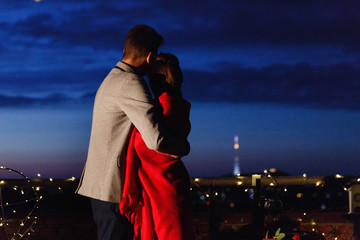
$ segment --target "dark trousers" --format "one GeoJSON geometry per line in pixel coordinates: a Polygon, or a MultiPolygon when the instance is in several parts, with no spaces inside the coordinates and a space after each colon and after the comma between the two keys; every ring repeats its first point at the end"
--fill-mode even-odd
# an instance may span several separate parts
{"type": "Polygon", "coordinates": [[[119,204],[115,203],[106,202],[90,198],[93,213],[93,217],[95,222],[97,226],[98,240],[131,240],[133,237],[133,228],[132,224],[128,221],[126,217],[120,214],[119,208],[119,204]]]}

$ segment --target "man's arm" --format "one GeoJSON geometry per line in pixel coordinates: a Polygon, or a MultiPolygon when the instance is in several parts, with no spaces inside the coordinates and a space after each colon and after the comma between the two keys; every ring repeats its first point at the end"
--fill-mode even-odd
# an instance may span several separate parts
{"type": "Polygon", "coordinates": [[[145,80],[135,75],[129,75],[133,77],[124,79],[124,81],[120,90],[117,100],[121,109],[123,110],[130,120],[139,131],[141,134],[144,141],[148,148],[159,152],[177,156],[184,156],[188,154],[190,150],[190,146],[187,139],[178,138],[169,134],[169,132],[163,126],[160,120],[160,112],[156,108],[150,92],[145,80]]]}

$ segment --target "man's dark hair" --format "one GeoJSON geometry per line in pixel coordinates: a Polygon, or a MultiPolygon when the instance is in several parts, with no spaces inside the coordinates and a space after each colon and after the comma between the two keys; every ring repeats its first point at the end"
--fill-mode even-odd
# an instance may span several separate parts
{"type": "Polygon", "coordinates": [[[154,29],[146,25],[136,25],[129,31],[126,37],[125,41],[124,56],[144,57],[147,53],[152,52],[157,53],[159,47],[163,42],[162,36],[157,33],[154,29]]]}

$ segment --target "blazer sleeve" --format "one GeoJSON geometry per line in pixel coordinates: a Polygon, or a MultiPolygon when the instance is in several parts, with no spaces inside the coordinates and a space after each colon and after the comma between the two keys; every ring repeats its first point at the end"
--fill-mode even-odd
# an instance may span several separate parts
{"type": "Polygon", "coordinates": [[[161,121],[160,114],[161,114],[155,106],[148,86],[144,79],[134,74],[128,74],[132,77],[125,78],[118,93],[116,95],[118,99],[116,99],[121,109],[128,117],[141,134],[144,141],[147,147],[158,152],[174,155],[183,156],[188,154],[190,150],[190,146],[187,140],[173,136],[166,130],[161,121]]]}

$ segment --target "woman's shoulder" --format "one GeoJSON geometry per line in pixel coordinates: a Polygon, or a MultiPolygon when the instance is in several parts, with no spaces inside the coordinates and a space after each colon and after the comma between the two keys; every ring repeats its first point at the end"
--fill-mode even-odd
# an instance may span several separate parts
{"type": "Polygon", "coordinates": [[[190,110],[191,106],[190,102],[189,102],[183,98],[183,97],[168,93],[169,92],[164,92],[163,94],[159,96],[159,101],[162,106],[164,110],[164,114],[166,115],[166,113],[171,113],[175,111],[178,112],[178,111],[182,112],[186,112],[190,110]]]}
{"type": "Polygon", "coordinates": [[[190,102],[185,99],[181,96],[180,95],[172,94],[167,92],[163,92],[158,98],[161,103],[164,102],[169,102],[173,104],[189,105],[189,106],[191,105],[190,102]]]}

